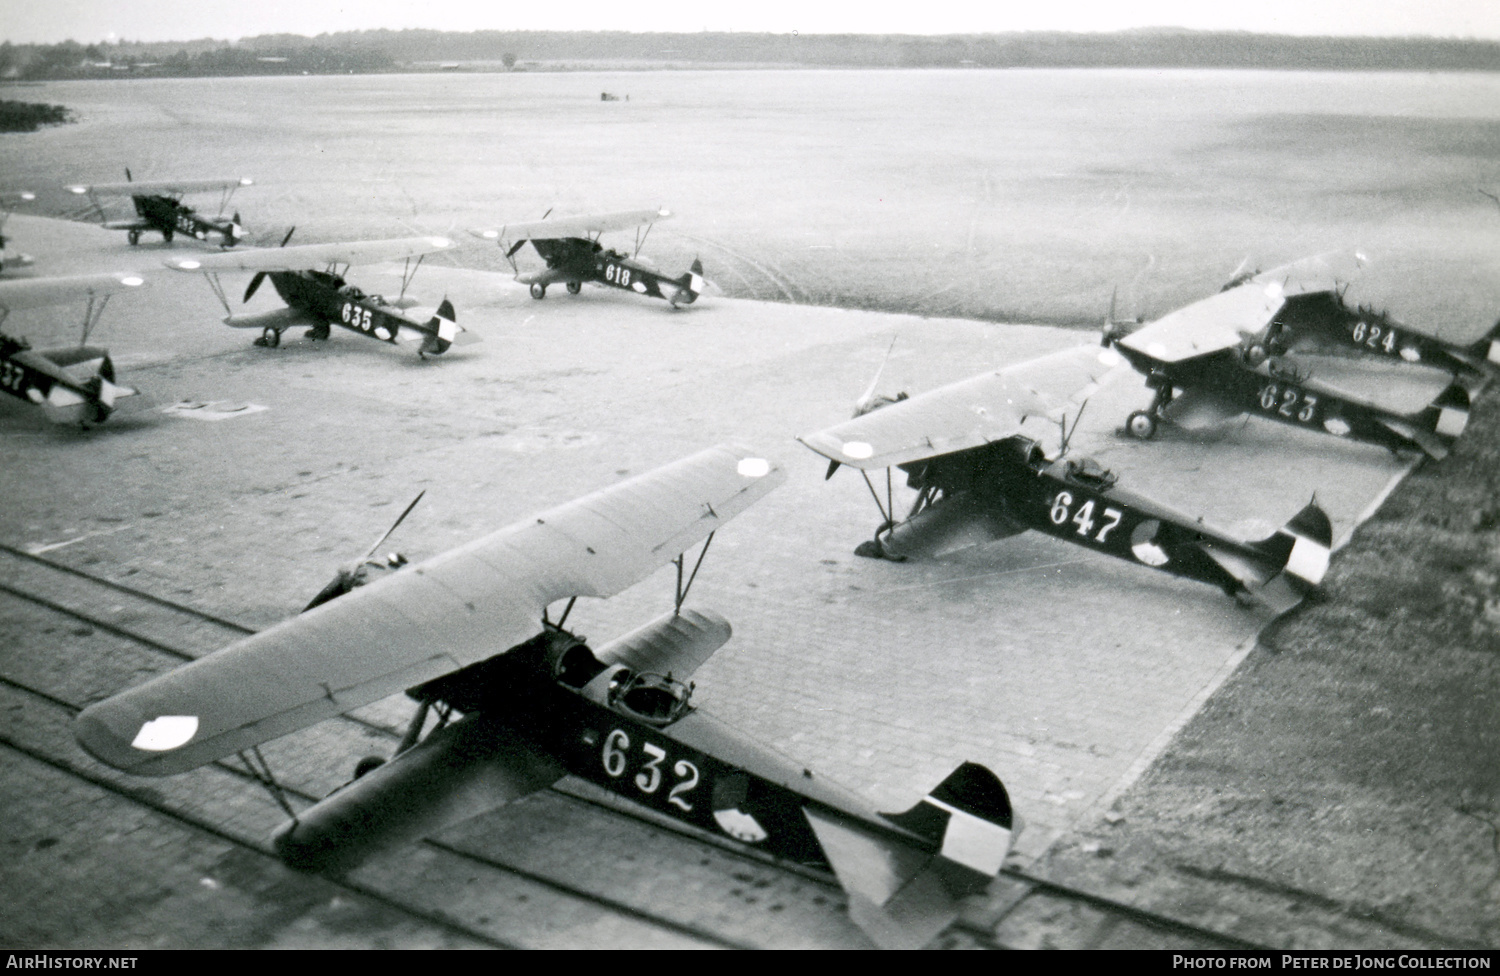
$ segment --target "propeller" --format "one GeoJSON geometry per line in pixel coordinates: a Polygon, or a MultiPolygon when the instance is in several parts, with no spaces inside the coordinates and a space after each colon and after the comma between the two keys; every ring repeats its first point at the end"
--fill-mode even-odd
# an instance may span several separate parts
{"type": "Polygon", "coordinates": [[[389,567],[394,568],[404,565],[408,561],[400,553],[393,553],[384,562],[371,559],[375,553],[395,531],[426,494],[424,489],[406,508],[387,531],[358,559],[339,567],[335,576],[313,599],[304,609],[303,613],[350,591],[365,583],[365,571],[367,566],[389,567]]]}
{"type": "Polygon", "coordinates": [[[266,277],[268,273],[264,271],[260,271],[253,276],[247,288],[243,298],[243,302],[248,303],[251,299],[266,277]]]}
{"type": "Polygon", "coordinates": [[[132,182],[133,178],[129,167],[125,167],[125,173],[127,182],[132,182]]]}

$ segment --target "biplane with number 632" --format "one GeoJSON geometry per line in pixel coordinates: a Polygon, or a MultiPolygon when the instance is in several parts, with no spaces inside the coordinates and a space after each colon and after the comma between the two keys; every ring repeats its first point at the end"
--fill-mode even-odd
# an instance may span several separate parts
{"type": "Polygon", "coordinates": [[[127,182],[68,186],[68,190],[74,194],[87,195],[104,227],[111,230],[125,230],[131,246],[139,244],[142,232],[156,231],[170,244],[178,233],[199,240],[207,240],[211,234],[219,235],[221,246],[228,248],[238,243],[245,235],[238,212],[227,218],[223,213],[235,191],[254,182],[249,179],[218,179],[133,181],[127,167],[127,182]],[[205,216],[182,202],[182,196],[202,192],[219,192],[221,196],[219,210],[214,217],[205,216]],[[101,197],[130,196],[136,212],[136,217],[120,220],[106,220],[101,197]]]}
{"type": "Polygon", "coordinates": [[[335,872],[345,871],[381,849],[410,842],[535,792],[570,773],[677,821],[788,860],[833,872],[847,890],[852,918],[880,945],[921,946],[957,916],[959,898],[983,889],[1000,869],[1016,829],[1005,788],[987,768],[965,762],[929,795],[903,814],[877,814],[867,803],[693,707],[691,677],[731,636],[723,617],[683,605],[717,529],[785,479],[781,469],[744,448],[722,445],[561,506],[360,587],[344,571],[302,615],[84,710],[76,724],[84,749],[111,766],[144,776],[180,773],[236,753],[279,795],[259,744],[404,690],[417,706],[407,733],[390,760],[361,761],[352,781],[305,811],[280,799],[292,820],[275,836],[276,849],[294,867],[335,872]],[[678,566],[674,609],[633,632],[595,648],[565,626],[578,597],[608,598],[670,563],[678,566]],[[704,551],[687,567],[686,551],[701,541],[704,551]],[[560,617],[548,610],[566,600],[560,617]]]}

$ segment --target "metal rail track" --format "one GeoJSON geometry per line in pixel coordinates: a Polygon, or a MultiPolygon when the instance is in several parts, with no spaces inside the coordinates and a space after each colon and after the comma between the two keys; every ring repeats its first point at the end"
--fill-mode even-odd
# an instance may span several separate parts
{"type": "MultiPolygon", "coordinates": [[[[131,642],[178,662],[188,662],[255,631],[243,625],[0,543],[0,592],[131,642]],[[188,636],[192,650],[179,646],[173,637],[188,636]]],[[[994,933],[1022,922],[1045,944],[1058,944],[1045,929],[1067,929],[1063,942],[1085,947],[1120,938],[1121,926],[1136,933],[1135,942],[1181,948],[1265,949],[1252,942],[1008,869],[986,905],[972,908],[942,939],[949,945],[975,944],[1000,948],[994,933]]],[[[752,942],[676,920],[526,867],[430,839],[424,845],[458,861],[500,872],[707,946],[749,948],[752,942]]],[[[585,784],[577,787],[565,781],[549,791],[562,802],[670,832],[748,862],[800,877],[827,890],[829,903],[843,900],[835,880],[820,872],[770,858],[709,835],[683,831],[680,826],[654,817],[585,784]]],[[[268,857],[275,856],[268,843],[233,833],[202,816],[165,802],[154,802],[90,763],[0,735],[1,745],[95,786],[268,857]]],[[[425,909],[402,893],[341,881],[350,890],[495,947],[513,947],[517,944],[425,909]]],[[[82,705],[29,682],[0,674],[0,684],[48,708],[76,715],[82,705]]],[[[347,714],[338,720],[354,729],[393,741],[400,735],[395,726],[347,714]]],[[[215,769],[252,789],[257,783],[248,771],[230,762],[219,762],[215,769]]],[[[283,783],[286,794],[310,806],[321,794],[283,783]]]]}

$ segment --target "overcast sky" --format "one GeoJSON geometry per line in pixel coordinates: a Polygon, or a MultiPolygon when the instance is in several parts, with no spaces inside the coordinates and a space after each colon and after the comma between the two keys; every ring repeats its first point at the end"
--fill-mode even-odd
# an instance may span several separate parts
{"type": "Polygon", "coordinates": [[[535,0],[238,0],[0,0],[0,39],[19,43],[115,40],[186,40],[207,37],[230,39],[269,33],[317,34],[345,30],[416,27],[462,31],[484,29],[681,31],[716,30],[822,33],[848,32],[934,34],[1037,30],[1106,31],[1155,26],[1297,34],[1426,35],[1500,40],[1500,0],[1172,0],[1049,0],[1042,2],[955,0],[832,2],[825,0],[758,0],[726,3],[721,0],[573,0],[551,3],[535,0]]]}

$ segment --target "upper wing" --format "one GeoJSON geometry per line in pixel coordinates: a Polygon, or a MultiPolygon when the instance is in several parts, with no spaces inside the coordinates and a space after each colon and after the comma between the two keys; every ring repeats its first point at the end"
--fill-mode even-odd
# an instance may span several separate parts
{"type": "Polygon", "coordinates": [[[1238,346],[1247,335],[1257,334],[1266,328],[1285,303],[1280,282],[1252,280],[1175,311],[1119,340],[1120,346],[1139,352],[1159,362],[1172,363],[1220,352],[1238,346]]]}
{"type": "Polygon", "coordinates": [[[616,230],[630,229],[671,218],[671,211],[660,209],[562,217],[530,222],[508,224],[498,229],[480,231],[478,236],[499,241],[520,241],[532,239],[556,239],[579,237],[616,230]]]}
{"type": "Polygon", "coordinates": [[[1252,281],[1278,285],[1285,297],[1305,294],[1334,291],[1351,282],[1368,264],[1369,260],[1363,252],[1332,252],[1303,259],[1254,275],[1252,281]]]}
{"type": "Polygon", "coordinates": [[[253,180],[246,178],[236,179],[220,179],[143,181],[86,185],[71,185],[66,188],[74,194],[89,194],[109,196],[120,195],[176,195],[199,192],[226,191],[253,184],[253,180]]]}
{"type": "Polygon", "coordinates": [[[715,530],[785,479],[780,468],[742,448],[722,445],[540,514],[421,564],[398,572],[83,711],[75,729],[83,748],[107,764],[136,774],[161,775],[185,771],[486,659],[535,635],[546,606],[572,596],[607,597],[639,581],[715,530]]]}
{"type": "Polygon", "coordinates": [[[174,270],[201,272],[244,271],[248,272],[308,270],[331,264],[357,265],[395,261],[425,255],[453,247],[453,241],[442,237],[416,237],[400,239],[303,245],[275,248],[238,249],[211,254],[196,254],[167,261],[166,266],[174,270]]]}
{"type": "Polygon", "coordinates": [[[8,312],[19,309],[45,307],[90,299],[143,286],[146,282],[138,274],[120,273],[22,279],[8,279],[0,282],[0,308],[8,312]]]}
{"type": "Polygon", "coordinates": [[[945,386],[873,411],[818,433],[799,438],[806,446],[832,460],[866,469],[886,467],[975,447],[1013,436],[1027,416],[1052,416],[1069,402],[1078,403],[1092,394],[1107,375],[1123,364],[1120,356],[1112,350],[1091,345],[1075,347],[945,386]]]}

